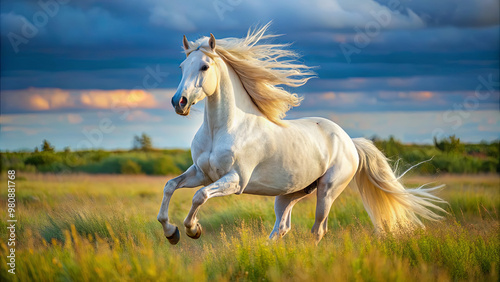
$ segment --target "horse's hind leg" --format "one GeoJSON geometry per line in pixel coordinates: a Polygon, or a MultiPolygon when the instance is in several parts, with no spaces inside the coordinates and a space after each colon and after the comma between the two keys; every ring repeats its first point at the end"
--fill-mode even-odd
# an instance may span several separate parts
{"type": "Polygon", "coordinates": [[[290,230],[291,226],[291,212],[293,207],[296,203],[310,194],[305,189],[294,193],[284,195],[276,196],[275,201],[275,208],[276,221],[273,229],[269,237],[271,239],[281,238],[290,230]]]}
{"type": "Polygon", "coordinates": [[[333,166],[319,179],[317,191],[317,202],[315,222],[311,231],[314,234],[316,245],[326,233],[328,229],[327,225],[328,221],[327,219],[332,205],[335,200],[347,186],[355,174],[355,168],[351,169],[347,169],[346,167],[340,168],[336,166],[333,166]]]}

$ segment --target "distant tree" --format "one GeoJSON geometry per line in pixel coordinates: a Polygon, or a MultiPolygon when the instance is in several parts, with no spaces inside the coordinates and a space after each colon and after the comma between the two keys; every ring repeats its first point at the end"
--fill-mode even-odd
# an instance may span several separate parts
{"type": "Polygon", "coordinates": [[[38,147],[35,147],[34,150],[35,153],[38,153],[39,151],[38,147]]]}
{"type": "Polygon", "coordinates": [[[143,133],[141,137],[142,141],[141,143],[143,151],[144,150],[151,150],[153,148],[152,144],[152,140],[150,136],[149,136],[144,133],[143,133]]]}
{"type": "Polygon", "coordinates": [[[68,146],[67,145],[64,149],[65,154],[66,153],[70,153],[71,151],[70,147],[68,146]]]}
{"type": "Polygon", "coordinates": [[[140,136],[134,135],[133,144],[133,150],[139,150],[141,147],[141,140],[140,136]]]}
{"type": "Polygon", "coordinates": [[[41,148],[43,152],[54,152],[54,147],[45,139],[44,138],[41,148]]]}
{"type": "Polygon", "coordinates": [[[142,133],[141,136],[134,135],[133,145],[133,149],[135,150],[138,150],[149,151],[153,149],[152,142],[152,140],[150,136],[144,133],[142,133]]]}
{"type": "Polygon", "coordinates": [[[434,137],[434,144],[437,149],[446,153],[456,153],[463,154],[465,150],[465,145],[460,142],[460,138],[458,138],[454,135],[453,135],[438,141],[436,137],[434,137]]]}

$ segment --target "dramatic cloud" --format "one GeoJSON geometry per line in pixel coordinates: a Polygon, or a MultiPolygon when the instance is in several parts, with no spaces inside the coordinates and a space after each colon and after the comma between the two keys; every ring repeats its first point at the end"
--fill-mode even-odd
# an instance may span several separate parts
{"type": "MultiPolygon", "coordinates": [[[[422,0],[418,1],[406,0],[401,0],[401,7],[405,7],[413,11],[429,25],[438,26],[451,25],[465,27],[475,27],[495,25],[499,23],[499,2],[495,0],[463,0],[459,1],[453,0],[442,0],[438,2],[430,0],[422,0]]],[[[386,5],[392,2],[398,2],[400,1],[388,0],[378,0],[376,1],[386,5]]]]}
{"type": "Polygon", "coordinates": [[[157,106],[157,102],[151,94],[146,92],[142,90],[118,90],[114,91],[92,91],[84,92],[80,94],[80,100],[81,104],[89,108],[110,109],[116,107],[120,105],[124,105],[133,108],[153,108],[157,106]]]}
{"type": "Polygon", "coordinates": [[[47,88],[31,88],[23,90],[15,90],[3,91],[1,97],[3,113],[12,113],[33,112],[54,111],[95,110],[119,110],[123,108],[131,109],[140,108],[138,109],[158,108],[165,107],[170,97],[172,96],[173,90],[165,90],[162,92],[154,94],[141,90],[113,90],[109,91],[101,90],[67,90],[47,88]],[[160,103],[155,96],[157,96],[162,102],[160,103]]]}
{"type": "Polygon", "coordinates": [[[11,110],[42,111],[55,110],[63,108],[71,108],[75,107],[75,101],[68,91],[57,89],[40,89],[30,88],[24,91],[6,91],[2,92],[2,112],[8,112],[11,110]]]}
{"type": "MultiPolygon", "coordinates": [[[[47,11],[35,1],[3,1],[1,19],[2,68],[1,89],[23,89],[31,87],[74,89],[131,89],[141,86],[147,67],[161,66],[162,71],[169,74],[157,87],[174,89],[179,77],[178,64],[182,61],[181,46],[182,35],[186,34],[192,39],[213,32],[217,37],[244,36],[249,26],[274,20],[272,31],[286,35],[279,40],[283,42],[294,42],[293,48],[302,53],[307,64],[317,67],[320,79],[360,77],[400,77],[405,78],[443,76],[457,77],[463,84],[480,74],[491,73],[498,75],[499,24],[498,17],[498,1],[442,1],[438,3],[427,1],[320,0],[310,1],[193,1],[183,2],[154,0],[140,1],[98,1],[74,0],[47,11]],[[47,13],[47,23],[37,25],[35,16],[47,13]],[[33,24],[32,33],[26,34],[33,24]]],[[[458,83],[438,83],[438,86],[419,84],[419,90],[440,90],[458,83]]],[[[317,87],[313,85],[304,87],[306,91],[338,91],[343,89],[317,87]]]]}

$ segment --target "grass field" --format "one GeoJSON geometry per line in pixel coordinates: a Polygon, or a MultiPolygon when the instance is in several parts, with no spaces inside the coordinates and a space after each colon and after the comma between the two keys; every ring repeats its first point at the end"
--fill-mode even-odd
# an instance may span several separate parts
{"type": "MultiPolygon", "coordinates": [[[[181,240],[178,245],[172,247],[164,237],[161,226],[156,220],[166,177],[109,175],[62,175],[18,174],[16,182],[17,214],[16,276],[7,272],[7,190],[2,189],[0,218],[1,254],[0,263],[1,281],[107,281],[130,280],[153,281],[162,280],[179,281],[224,280],[257,281],[309,280],[364,281],[401,281],[458,280],[499,281],[500,262],[500,229],[498,213],[500,209],[500,179],[497,175],[420,177],[408,178],[406,182],[409,186],[435,181],[448,185],[439,195],[450,202],[447,219],[438,223],[427,223],[428,228],[398,237],[389,236],[382,238],[376,236],[357,192],[348,188],[334,204],[329,217],[329,231],[319,245],[315,246],[309,232],[314,221],[315,195],[295,205],[292,218],[292,229],[286,237],[276,242],[267,241],[267,237],[274,223],[273,198],[243,195],[211,199],[202,208],[199,218],[205,232],[199,240],[192,240],[183,233],[182,222],[190,207],[194,189],[179,190],[174,195],[170,208],[171,221],[181,228],[181,240]]],[[[6,189],[7,178],[2,175],[2,187],[6,189]]]]}

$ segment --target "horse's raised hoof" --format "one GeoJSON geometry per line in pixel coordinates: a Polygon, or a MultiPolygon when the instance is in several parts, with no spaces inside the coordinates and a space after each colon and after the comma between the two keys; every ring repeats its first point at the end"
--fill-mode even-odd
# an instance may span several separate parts
{"type": "Polygon", "coordinates": [[[193,236],[192,236],[188,233],[187,232],[187,236],[193,239],[197,239],[201,236],[202,232],[202,228],[200,224],[198,222],[197,225],[197,231],[195,235],[193,236]]]}
{"type": "Polygon", "coordinates": [[[170,243],[170,244],[175,245],[179,242],[180,238],[180,233],[178,227],[176,227],[176,229],[173,235],[169,236],[166,237],[170,243]]]}

